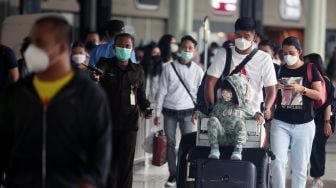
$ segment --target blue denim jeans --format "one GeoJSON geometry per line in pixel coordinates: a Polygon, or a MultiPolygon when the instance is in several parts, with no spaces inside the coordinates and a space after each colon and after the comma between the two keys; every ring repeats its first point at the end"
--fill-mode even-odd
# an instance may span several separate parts
{"type": "Polygon", "coordinates": [[[276,157],[276,159],[271,163],[272,185],[273,188],[285,188],[286,172],[286,166],[288,159],[288,154],[287,156],[289,146],[291,146],[291,164],[290,169],[292,170],[291,181],[291,187],[296,188],[305,188],[307,179],[307,168],[310,158],[311,150],[314,137],[315,133],[315,124],[313,120],[307,123],[301,124],[289,124],[279,120],[275,119],[272,122],[270,139],[271,137],[271,148],[276,157]]]}
{"type": "Polygon", "coordinates": [[[175,148],[176,144],[176,133],[177,125],[179,122],[179,127],[182,135],[184,134],[191,133],[193,130],[193,125],[191,121],[191,115],[187,115],[183,113],[179,113],[177,110],[175,114],[164,114],[164,130],[167,137],[167,154],[168,166],[170,175],[176,175],[176,152],[175,148]]]}

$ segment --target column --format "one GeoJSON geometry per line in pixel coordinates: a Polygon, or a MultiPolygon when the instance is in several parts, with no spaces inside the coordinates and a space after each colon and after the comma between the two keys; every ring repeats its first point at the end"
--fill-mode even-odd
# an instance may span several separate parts
{"type": "Polygon", "coordinates": [[[170,4],[168,20],[168,33],[174,35],[178,41],[183,35],[187,34],[191,34],[193,21],[194,0],[169,0],[170,4]]]}
{"type": "Polygon", "coordinates": [[[318,53],[319,54],[324,58],[325,51],[326,29],[326,13],[327,9],[326,8],[327,0],[321,0],[317,1],[313,0],[308,0],[307,2],[307,6],[308,10],[306,16],[306,24],[305,35],[304,54],[314,53],[318,53]]]}

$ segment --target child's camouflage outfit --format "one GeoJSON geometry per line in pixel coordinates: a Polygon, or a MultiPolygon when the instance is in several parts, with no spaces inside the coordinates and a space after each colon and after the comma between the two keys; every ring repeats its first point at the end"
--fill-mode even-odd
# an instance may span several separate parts
{"type": "Polygon", "coordinates": [[[229,102],[221,101],[220,103],[216,104],[213,110],[210,114],[210,118],[207,125],[208,127],[208,133],[210,145],[212,150],[209,157],[211,157],[211,154],[215,154],[214,158],[219,158],[219,145],[231,145],[235,146],[235,148],[231,159],[241,159],[242,146],[246,142],[247,138],[247,134],[245,124],[245,120],[255,118],[255,114],[248,104],[246,99],[248,92],[248,86],[247,82],[244,78],[237,74],[230,76],[225,79],[233,88],[238,102],[238,105],[230,101],[229,102]]]}

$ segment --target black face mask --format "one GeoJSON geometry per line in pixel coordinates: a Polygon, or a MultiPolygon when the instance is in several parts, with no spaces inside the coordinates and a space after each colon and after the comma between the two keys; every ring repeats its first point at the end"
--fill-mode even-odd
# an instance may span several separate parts
{"type": "Polygon", "coordinates": [[[160,61],[161,61],[161,56],[159,55],[153,55],[155,56],[151,56],[152,61],[155,63],[156,63],[160,61]]]}
{"type": "Polygon", "coordinates": [[[90,41],[86,43],[85,46],[86,49],[91,50],[97,46],[99,46],[94,43],[95,42],[90,41]]]}

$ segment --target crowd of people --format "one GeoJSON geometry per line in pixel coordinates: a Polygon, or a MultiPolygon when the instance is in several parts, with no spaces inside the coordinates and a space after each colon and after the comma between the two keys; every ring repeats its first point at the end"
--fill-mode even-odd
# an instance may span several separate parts
{"type": "Polygon", "coordinates": [[[190,35],[183,36],[180,41],[170,34],[163,35],[158,42],[151,42],[145,46],[136,47],[133,36],[125,32],[124,22],[117,20],[111,20],[107,22],[104,35],[107,40],[103,41],[97,32],[91,32],[81,41],[73,41],[71,27],[62,17],[48,16],[39,19],[35,22],[28,36],[23,41],[21,51],[22,59],[17,61],[14,52],[6,46],[0,45],[0,146],[1,150],[0,161],[1,184],[11,187],[68,187],[91,188],[95,187],[122,188],[132,187],[133,166],[139,118],[151,119],[156,126],[162,124],[167,138],[167,157],[169,173],[165,186],[175,186],[178,178],[176,162],[176,131],[178,125],[182,135],[193,132],[199,87],[204,83],[204,100],[207,110],[206,114],[211,116],[209,127],[211,148],[210,158],[219,158],[219,145],[224,143],[236,145],[231,159],[240,161],[243,144],[246,140],[245,127],[245,117],[256,118],[260,124],[265,120],[270,121],[270,146],[276,157],[271,165],[272,185],[276,188],[285,188],[287,153],[291,150],[291,167],[292,187],[301,188],[306,187],[308,164],[311,164],[310,175],[314,178],[313,187],[323,187],[322,177],[325,170],[325,145],[334,128],[330,118],[334,99],[334,88],[331,81],[335,79],[333,64],[329,63],[330,70],[326,71],[320,54],[309,54],[304,57],[299,38],[288,36],[279,47],[257,35],[255,20],[246,17],[238,18],[235,24],[235,41],[227,41],[222,45],[213,42],[209,47],[207,62],[203,63],[204,53],[197,54],[197,41],[190,35]],[[327,97],[320,106],[316,107],[315,102],[321,100],[324,91],[327,97]],[[223,137],[225,131],[232,131],[232,137],[228,138],[223,137]],[[238,124],[225,118],[234,115],[238,124]],[[236,72],[237,74],[223,76],[224,72],[236,72]],[[232,141],[227,139],[239,139],[239,145],[232,141]],[[202,70],[204,63],[208,65],[206,70],[202,70]],[[241,61],[247,62],[241,67],[241,61]]]}

